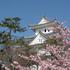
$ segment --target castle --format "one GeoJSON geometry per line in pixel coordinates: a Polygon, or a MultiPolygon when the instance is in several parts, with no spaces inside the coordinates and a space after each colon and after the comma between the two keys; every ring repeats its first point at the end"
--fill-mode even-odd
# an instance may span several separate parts
{"type": "Polygon", "coordinates": [[[55,19],[53,20],[48,20],[47,18],[43,17],[39,23],[35,25],[30,25],[30,28],[34,31],[36,36],[31,42],[30,44],[29,42],[29,45],[33,45],[40,44],[45,43],[43,42],[47,39],[48,35],[50,35],[56,33],[56,28],[60,26],[60,22],[59,24],[55,19]]]}
{"type": "MultiPolygon", "coordinates": [[[[65,28],[62,23],[58,22],[56,19],[50,20],[46,19],[48,18],[43,17],[39,23],[34,25],[32,24],[33,25],[29,25],[30,29],[34,31],[35,32],[35,36],[31,38],[26,39],[29,40],[29,44],[30,46],[42,44],[46,41],[48,37],[53,35],[57,37],[57,38],[61,37],[59,38],[64,38],[65,42],[67,37],[68,36],[64,37],[66,33],[67,34],[68,33],[68,29],[65,28]]],[[[68,37],[70,38],[70,34],[68,37]]],[[[70,33],[70,32],[69,31],[69,33],[70,33]]]]}

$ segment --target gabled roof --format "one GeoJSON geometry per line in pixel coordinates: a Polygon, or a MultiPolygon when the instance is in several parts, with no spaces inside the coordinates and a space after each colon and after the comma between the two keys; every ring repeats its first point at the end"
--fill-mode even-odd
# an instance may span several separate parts
{"type": "Polygon", "coordinates": [[[40,24],[39,26],[39,24],[31,26],[30,25],[31,29],[39,29],[47,27],[57,27],[58,25],[57,23],[56,25],[54,21],[50,21],[50,22],[44,24],[40,24]],[[51,23],[52,23],[52,24],[51,25],[51,23]]]}
{"type": "Polygon", "coordinates": [[[29,25],[29,26],[32,30],[39,29],[47,27],[54,27],[58,26],[57,22],[54,21],[56,20],[49,21],[45,18],[42,18],[42,19],[38,24],[34,25],[29,25]]]}
{"type": "Polygon", "coordinates": [[[49,22],[50,21],[46,18],[44,16],[38,24],[44,24],[49,22]]]}
{"type": "Polygon", "coordinates": [[[37,37],[28,45],[34,45],[41,44],[45,41],[43,37],[39,34],[40,35],[35,36],[37,37]],[[41,41],[40,42],[40,40],[41,40],[41,41]]]}
{"type": "Polygon", "coordinates": [[[28,45],[36,45],[44,43],[45,40],[47,40],[48,36],[52,34],[55,34],[53,33],[47,34],[43,34],[40,30],[39,33],[36,37],[37,38],[33,38],[35,39],[28,45]],[[41,40],[42,41],[39,40],[40,38],[41,40]]]}

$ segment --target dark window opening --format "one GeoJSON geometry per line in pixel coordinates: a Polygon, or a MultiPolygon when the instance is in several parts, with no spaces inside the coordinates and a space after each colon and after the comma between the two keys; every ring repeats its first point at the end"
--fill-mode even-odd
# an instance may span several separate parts
{"type": "Polygon", "coordinates": [[[50,31],[49,29],[48,32],[50,31]]]}
{"type": "Polygon", "coordinates": [[[44,31],[46,32],[46,28],[44,31]]]}

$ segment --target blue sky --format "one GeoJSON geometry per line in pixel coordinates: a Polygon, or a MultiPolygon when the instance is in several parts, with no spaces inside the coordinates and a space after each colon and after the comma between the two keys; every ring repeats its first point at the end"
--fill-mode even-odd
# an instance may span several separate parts
{"type": "MultiPolygon", "coordinates": [[[[22,24],[20,25],[27,27],[27,29],[29,28],[27,26],[31,23],[36,24],[38,23],[36,22],[39,22],[43,16],[45,16],[49,19],[51,20],[56,18],[58,21],[62,21],[66,23],[63,24],[68,27],[70,27],[70,0],[0,0],[0,21],[4,19],[6,17],[13,17],[17,16],[21,18],[21,22],[22,24]]],[[[20,36],[25,35],[23,36],[28,36],[33,34],[31,30],[30,32],[29,30],[25,32],[20,34],[18,33],[16,33],[20,36]]]]}

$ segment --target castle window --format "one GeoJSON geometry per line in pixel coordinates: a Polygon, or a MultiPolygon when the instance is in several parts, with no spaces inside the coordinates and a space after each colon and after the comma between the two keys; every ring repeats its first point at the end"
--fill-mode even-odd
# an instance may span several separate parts
{"type": "Polygon", "coordinates": [[[46,32],[46,28],[44,31],[46,32]]]}
{"type": "Polygon", "coordinates": [[[49,29],[48,32],[50,31],[49,29]]]}
{"type": "Polygon", "coordinates": [[[40,42],[42,42],[42,39],[39,39],[40,42]]]}

